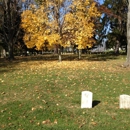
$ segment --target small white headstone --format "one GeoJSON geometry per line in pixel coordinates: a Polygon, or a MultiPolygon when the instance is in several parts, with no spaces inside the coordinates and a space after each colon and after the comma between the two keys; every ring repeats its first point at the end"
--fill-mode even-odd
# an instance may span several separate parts
{"type": "Polygon", "coordinates": [[[124,95],[120,95],[120,108],[126,109],[130,109],[130,96],[128,95],[122,94],[124,95]]]}
{"type": "Polygon", "coordinates": [[[81,108],[92,108],[92,103],[93,93],[89,91],[82,91],[81,96],[81,108]]]}

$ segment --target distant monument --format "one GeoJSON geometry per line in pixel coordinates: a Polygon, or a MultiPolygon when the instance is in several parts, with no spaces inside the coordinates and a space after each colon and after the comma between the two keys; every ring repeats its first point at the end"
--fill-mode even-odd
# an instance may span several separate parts
{"type": "Polygon", "coordinates": [[[121,95],[120,96],[120,100],[119,98],[120,102],[119,107],[123,109],[130,109],[130,96],[125,94],[121,95]]]}
{"type": "Polygon", "coordinates": [[[1,46],[0,47],[0,58],[5,58],[6,57],[6,53],[5,49],[1,46]]]}
{"type": "Polygon", "coordinates": [[[81,96],[81,108],[92,108],[92,103],[93,93],[89,91],[82,91],[81,96]]]}

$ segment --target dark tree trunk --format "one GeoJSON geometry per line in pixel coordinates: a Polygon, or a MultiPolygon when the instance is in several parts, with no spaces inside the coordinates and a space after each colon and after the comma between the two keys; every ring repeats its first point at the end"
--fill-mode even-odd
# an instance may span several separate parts
{"type": "Polygon", "coordinates": [[[13,43],[9,43],[8,46],[8,50],[9,54],[8,59],[10,60],[14,60],[14,55],[13,51],[14,53],[13,48],[13,43]]]}
{"type": "Polygon", "coordinates": [[[61,49],[62,49],[60,45],[59,44],[58,50],[59,62],[63,61],[62,60],[61,53],[61,49]]]}

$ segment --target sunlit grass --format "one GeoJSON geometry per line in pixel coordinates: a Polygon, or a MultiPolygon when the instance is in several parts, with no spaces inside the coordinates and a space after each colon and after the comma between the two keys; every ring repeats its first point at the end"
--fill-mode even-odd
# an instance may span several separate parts
{"type": "Polygon", "coordinates": [[[130,68],[122,68],[121,66],[125,61],[125,56],[117,57],[113,58],[101,56],[97,57],[94,54],[88,57],[84,56],[82,60],[78,61],[75,56],[74,60],[65,57],[63,62],[59,62],[51,57],[51,60],[45,60],[38,57],[34,57],[29,60],[29,58],[17,60],[13,62],[9,63],[7,61],[1,62],[0,75],[0,129],[5,130],[68,130],[76,130],[80,129],[84,130],[88,129],[93,130],[103,130],[101,129],[110,130],[115,129],[120,130],[124,129],[125,130],[130,128],[129,114],[130,110],[125,110],[119,109],[119,95],[124,94],[130,94],[130,68]],[[81,101],[81,91],[87,90],[93,92],[93,101],[97,101],[99,104],[95,105],[92,109],[80,109],[81,101]]]}

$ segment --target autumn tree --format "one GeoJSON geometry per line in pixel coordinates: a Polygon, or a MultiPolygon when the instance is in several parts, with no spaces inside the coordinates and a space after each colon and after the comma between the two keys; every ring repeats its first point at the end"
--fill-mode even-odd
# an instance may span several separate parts
{"type": "Polygon", "coordinates": [[[72,6],[73,6],[73,16],[75,19],[74,26],[75,24],[74,29],[76,29],[76,32],[74,33],[75,37],[74,41],[76,42],[74,43],[78,45],[79,53],[79,60],[81,56],[81,49],[83,49],[87,47],[92,47],[93,43],[94,45],[95,40],[93,38],[95,30],[95,21],[100,15],[100,14],[97,7],[97,3],[93,1],[87,1],[89,0],[84,1],[78,0],[80,1],[75,1],[72,6]]]}
{"type": "Polygon", "coordinates": [[[18,1],[16,0],[1,0],[0,7],[1,12],[0,14],[1,14],[0,18],[1,16],[0,23],[0,27],[1,31],[0,32],[0,36],[2,40],[7,47],[7,51],[9,52],[9,58],[10,60],[14,59],[13,48],[14,50],[14,44],[16,43],[19,33],[20,17],[20,9],[18,3],[18,1]]]}
{"type": "Polygon", "coordinates": [[[69,46],[71,44],[76,44],[78,47],[78,49],[82,49],[86,47],[86,46],[90,47],[95,42],[92,38],[94,33],[94,19],[101,15],[100,14],[96,6],[96,2],[88,0],[80,1],[82,0],[74,0],[76,1],[70,0],[44,0],[40,6],[34,7],[29,10],[24,11],[22,15],[22,25],[21,25],[25,32],[25,35],[24,40],[27,46],[31,48],[35,46],[39,51],[40,48],[41,50],[47,40],[48,46],[53,47],[55,44],[58,48],[59,57],[59,61],[61,61],[61,47],[69,46]]]}

